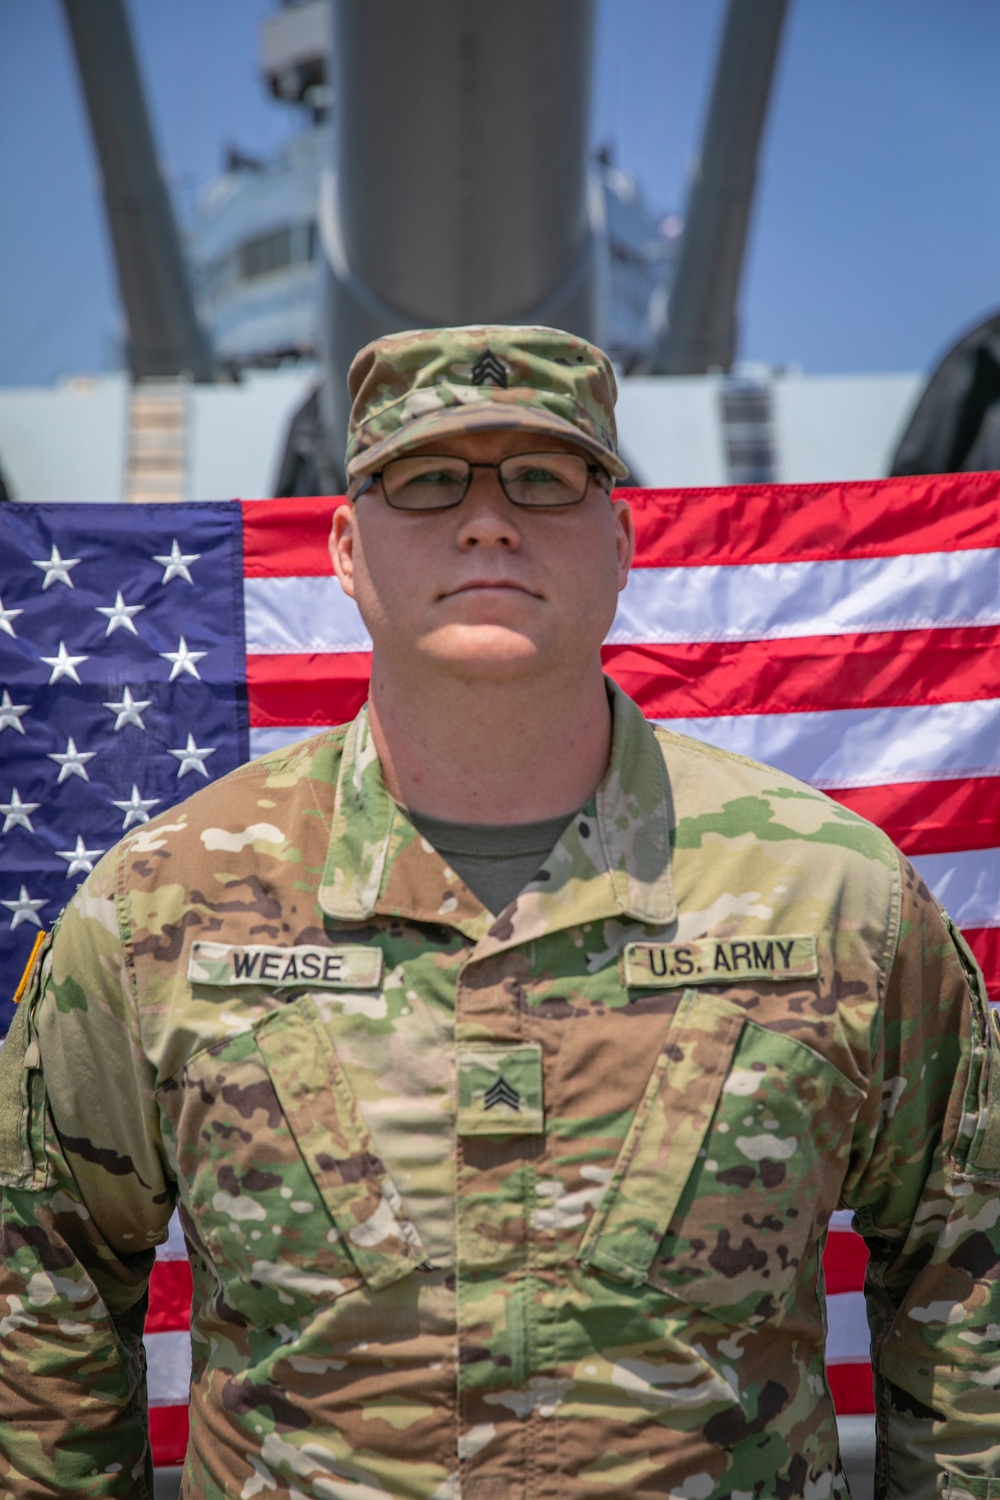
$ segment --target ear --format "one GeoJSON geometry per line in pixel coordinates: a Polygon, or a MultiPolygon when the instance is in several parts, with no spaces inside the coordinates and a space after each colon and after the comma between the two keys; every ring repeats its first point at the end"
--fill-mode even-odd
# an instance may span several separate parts
{"type": "Polygon", "coordinates": [[[344,591],[349,597],[354,598],[354,547],[356,519],[353,504],[346,502],[337,507],[333,515],[329,545],[333,569],[344,591]]]}
{"type": "Polygon", "coordinates": [[[619,593],[625,588],[635,552],[636,543],[634,521],[630,507],[626,501],[612,499],[612,507],[614,515],[615,537],[619,575],[619,593]]]}

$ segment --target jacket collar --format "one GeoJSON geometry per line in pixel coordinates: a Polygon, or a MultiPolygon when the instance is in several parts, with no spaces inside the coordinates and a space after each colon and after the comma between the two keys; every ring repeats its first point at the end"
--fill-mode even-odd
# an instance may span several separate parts
{"type": "Polygon", "coordinates": [[[475,941],[486,939],[489,948],[524,942],[546,931],[617,915],[659,927],[673,922],[677,911],[671,871],[671,836],[674,820],[667,770],[657,736],[634,703],[609,679],[607,683],[613,714],[612,752],[608,771],[590,804],[568,826],[537,877],[496,920],[419,833],[386,790],[365,706],[348,729],[336,783],[331,833],[318,901],[326,915],[344,921],[363,921],[378,913],[453,926],[475,941]]]}

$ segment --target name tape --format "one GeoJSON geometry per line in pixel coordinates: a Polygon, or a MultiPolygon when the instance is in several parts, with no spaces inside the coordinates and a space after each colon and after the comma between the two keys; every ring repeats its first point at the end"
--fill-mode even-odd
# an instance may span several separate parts
{"type": "Polygon", "coordinates": [[[192,983],[229,987],[234,985],[299,986],[318,988],[371,989],[378,987],[382,979],[383,955],[379,948],[360,945],[329,947],[314,946],[274,947],[263,945],[229,945],[198,940],[192,944],[187,976],[192,983]]]}
{"type": "Polygon", "coordinates": [[[785,980],[816,977],[818,973],[817,945],[814,935],[771,934],[766,936],[729,939],[701,939],[686,943],[666,945],[631,943],[623,950],[626,986],[670,988],[702,983],[737,982],[743,980],[785,980]]]}

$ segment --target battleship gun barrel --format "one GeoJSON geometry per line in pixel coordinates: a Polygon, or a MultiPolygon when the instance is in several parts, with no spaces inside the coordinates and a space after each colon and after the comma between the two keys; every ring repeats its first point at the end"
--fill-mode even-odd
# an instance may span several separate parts
{"type": "Polygon", "coordinates": [[[463,0],[333,0],[333,49],[337,119],[335,171],[326,187],[321,214],[327,278],[323,340],[327,377],[320,405],[331,448],[341,451],[346,424],[345,376],[352,354],[373,337],[404,328],[482,322],[550,323],[592,338],[594,331],[594,259],[587,200],[587,163],[594,0],[504,0],[504,4],[473,4],[463,0]]]}
{"type": "Polygon", "coordinates": [[[692,184],[674,283],[669,300],[666,324],[654,352],[652,371],[658,374],[702,374],[714,368],[729,369],[734,357],[737,335],[737,300],[755,184],[758,157],[788,0],[729,0],[714,78],[700,161],[692,184]]]}
{"type": "Polygon", "coordinates": [[[188,374],[200,382],[214,379],[209,346],[197,317],[169,195],[158,165],[153,136],[123,0],[62,0],[99,162],[121,297],[128,327],[128,363],[134,379],[188,374]]]}

